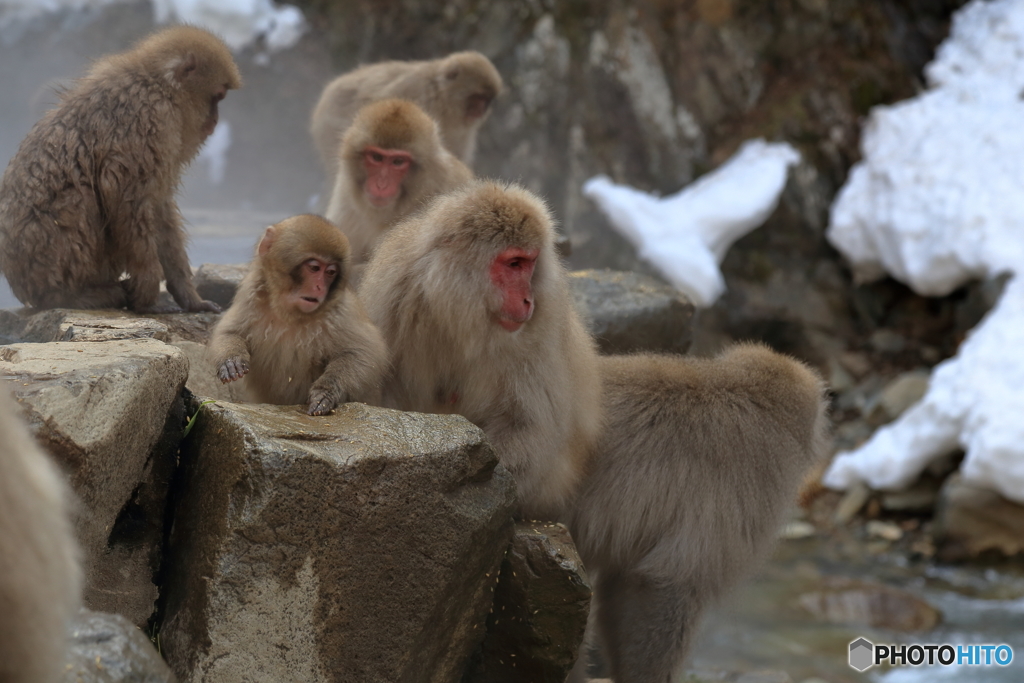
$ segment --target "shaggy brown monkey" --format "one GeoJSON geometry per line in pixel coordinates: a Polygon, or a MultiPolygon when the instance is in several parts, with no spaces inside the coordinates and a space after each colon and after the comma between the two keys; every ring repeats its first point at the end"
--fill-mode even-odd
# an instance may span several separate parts
{"type": "Polygon", "coordinates": [[[55,683],[63,678],[67,656],[67,626],[79,608],[81,582],[77,548],[68,516],[69,494],[57,469],[39,449],[17,417],[15,404],[7,394],[7,386],[0,386],[0,681],[7,683],[55,683]]]}
{"type": "Polygon", "coordinates": [[[336,78],[325,87],[312,115],[311,130],[314,144],[331,178],[336,172],[338,143],[360,109],[367,104],[380,99],[399,98],[414,102],[439,123],[441,137],[446,149],[467,164],[471,164],[475,149],[477,132],[489,112],[491,103],[503,87],[502,80],[492,63],[480,52],[468,51],[451,54],[444,58],[428,61],[389,61],[363,66],[336,78]]]}
{"type": "Polygon", "coordinates": [[[299,215],[267,228],[258,245],[256,257],[239,287],[232,304],[214,329],[209,349],[222,382],[244,379],[243,392],[253,402],[284,404],[307,403],[309,415],[323,415],[346,401],[378,402],[382,380],[388,364],[387,352],[379,330],[371,323],[356,294],[348,287],[349,253],[347,238],[332,224],[317,215],[299,215]]]}
{"type": "Polygon", "coordinates": [[[229,49],[216,36],[196,27],[177,26],[149,36],[130,51],[100,59],[30,131],[0,181],[0,268],[18,299],[34,307],[121,308],[144,311],[155,308],[161,279],[166,279],[167,289],[182,308],[189,311],[219,311],[217,304],[200,299],[192,282],[181,218],[174,197],[183,170],[218,123],[218,102],[242,83],[229,49]]]}
{"type": "Polygon", "coordinates": [[[359,262],[367,260],[381,237],[390,226],[413,211],[428,197],[451,190],[471,180],[473,176],[469,168],[441,146],[437,124],[412,102],[391,99],[364,106],[344,136],[339,153],[339,168],[326,217],[340,227],[349,238],[355,260],[359,262]]]}
{"type": "Polygon", "coordinates": [[[544,203],[524,189],[475,180],[435,201],[388,232],[363,276],[360,291],[372,320],[379,326],[393,354],[393,369],[385,384],[384,405],[423,412],[462,414],[484,430],[500,459],[516,478],[521,513],[530,518],[555,519],[562,513],[578,481],[601,426],[600,389],[595,346],[575,310],[563,268],[554,252],[552,219],[544,203]]]}
{"type": "MultiPolygon", "coordinates": [[[[768,552],[806,470],[824,453],[827,427],[823,381],[803,364],[758,345],[737,345],[715,359],[646,355],[600,358],[607,426],[581,487],[568,524],[583,561],[592,573],[596,632],[616,683],[666,683],[677,680],[699,616],[705,607],[754,569],[768,552]]],[[[569,680],[583,682],[586,663],[582,656],[569,680]]]]}

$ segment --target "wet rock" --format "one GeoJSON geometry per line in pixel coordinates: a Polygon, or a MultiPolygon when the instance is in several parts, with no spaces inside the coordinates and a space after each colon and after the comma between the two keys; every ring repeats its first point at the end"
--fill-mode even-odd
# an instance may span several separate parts
{"type": "Polygon", "coordinates": [[[806,593],[798,597],[798,604],[822,622],[849,626],[864,626],[884,628],[896,631],[926,631],[935,627],[940,619],[940,612],[925,601],[909,592],[889,586],[840,578],[827,581],[822,590],[806,593]]]}
{"type": "Polygon", "coordinates": [[[941,481],[931,476],[925,476],[906,490],[882,493],[880,497],[881,508],[889,512],[920,513],[930,512],[935,506],[941,481]]]}
{"type": "Polygon", "coordinates": [[[888,541],[897,541],[903,537],[903,530],[897,525],[893,523],[879,520],[869,520],[865,527],[867,533],[870,538],[876,538],[888,541]]]}
{"type": "Polygon", "coordinates": [[[871,360],[864,353],[846,351],[839,354],[838,359],[839,363],[856,378],[862,378],[870,372],[872,368],[871,360]]]}
{"type": "Polygon", "coordinates": [[[208,339],[213,326],[220,317],[216,313],[174,313],[145,316],[125,310],[104,309],[100,310],[53,309],[41,311],[30,308],[0,311],[0,340],[6,339],[9,343],[26,342],[75,341],[107,341],[116,339],[149,337],[168,342],[183,340],[205,343],[208,339]]]}
{"type": "Polygon", "coordinates": [[[81,504],[75,530],[83,549],[86,577],[85,604],[94,610],[121,613],[137,624],[144,624],[153,611],[157,590],[151,579],[160,557],[167,490],[184,413],[181,395],[189,364],[179,350],[151,338],[116,341],[19,344],[0,347],[0,369],[18,400],[35,438],[65,469],[81,504]]]}
{"type": "Polygon", "coordinates": [[[795,520],[786,523],[780,531],[779,538],[787,540],[797,540],[812,537],[816,535],[817,531],[813,524],[805,521],[795,520]]]}
{"type": "Polygon", "coordinates": [[[878,405],[884,413],[884,417],[888,420],[893,420],[901,415],[904,411],[923,397],[928,389],[930,372],[926,370],[914,370],[900,375],[886,386],[882,391],[878,400],[878,405]]]}
{"type": "Polygon", "coordinates": [[[691,325],[694,308],[682,293],[650,277],[634,273],[606,270],[586,270],[570,273],[570,282],[575,300],[602,352],[608,354],[644,350],[683,353],[688,349],[692,338],[691,325]]]}
{"type": "Polygon", "coordinates": [[[156,650],[153,644],[136,626],[120,615],[95,612],[82,609],[70,628],[71,637],[68,664],[62,683],[176,683],[176,678],[156,650]]]}
{"type": "Polygon", "coordinates": [[[987,551],[994,551],[1011,557],[1024,551],[1024,507],[1007,500],[994,491],[964,481],[958,472],[947,479],[940,492],[935,514],[934,535],[940,559],[957,560],[973,557],[987,551]]]}
{"type": "Polygon", "coordinates": [[[238,286],[248,269],[248,264],[229,265],[211,264],[202,264],[197,270],[193,280],[198,292],[203,298],[217,303],[225,310],[230,306],[238,286]]]}
{"type": "Polygon", "coordinates": [[[562,683],[576,660],[586,625],[592,589],[568,531],[563,525],[538,522],[518,522],[512,543],[503,561],[494,596],[494,603],[487,621],[487,633],[462,679],[463,683],[562,683]]]}
{"type": "Polygon", "coordinates": [[[869,343],[873,349],[881,353],[890,354],[896,354],[902,351],[906,348],[906,339],[898,333],[888,329],[879,329],[872,333],[869,339],[869,343]]]}
{"type": "Polygon", "coordinates": [[[864,506],[870,498],[872,493],[869,487],[862,482],[858,482],[849,488],[837,506],[834,515],[834,520],[837,525],[847,524],[864,506]]]}
{"type": "Polygon", "coordinates": [[[166,610],[161,632],[163,651],[180,679],[200,683],[227,681],[457,681],[471,651],[482,638],[498,571],[512,535],[513,483],[476,427],[460,416],[421,415],[348,404],[329,416],[309,417],[296,406],[265,406],[218,403],[205,406],[182,449],[180,490],[170,542],[166,610]]]}

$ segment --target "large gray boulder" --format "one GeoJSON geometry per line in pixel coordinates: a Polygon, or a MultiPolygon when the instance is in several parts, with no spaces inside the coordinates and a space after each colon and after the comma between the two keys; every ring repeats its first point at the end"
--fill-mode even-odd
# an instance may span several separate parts
{"type": "Polygon", "coordinates": [[[460,416],[423,415],[348,404],[326,417],[309,417],[296,406],[271,406],[218,403],[205,406],[182,448],[180,490],[170,542],[166,610],[161,632],[162,649],[179,678],[197,683],[319,681],[458,681],[472,648],[482,639],[496,576],[511,536],[515,486],[478,429],[460,416]]]}
{"type": "Polygon", "coordinates": [[[139,628],[120,615],[94,612],[82,608],[71,626],[68,662],[62,683],[176,683],[176,679],[151,642],[139,628]]]}
{"type": "Polygon", "coordinates": [[[184,409],[181,394],[188,372],[188,363],[179,350],[152,338],[101,342],[31,343],[0,346],[0,369],[17,399],[36,439],[65,469],[80,503],[75,529],[83,550],[86,577],[85,604],[94,610],[121,613],[137,624],[144,624],[153,612],[157,591],[152,579],[160,560],[168,486],[173,469],[184,409]]]}
{"type": "Polygon", "coordinates": [[[684,294],[651,277],[631,272],[604,270],[584,270],[570,273],[570,285],[578,309],[584,317],[602,352],[606,354],[627,353],[637,351],[653,351],[685,353],[691,344],[694,307],[684,294]]]}

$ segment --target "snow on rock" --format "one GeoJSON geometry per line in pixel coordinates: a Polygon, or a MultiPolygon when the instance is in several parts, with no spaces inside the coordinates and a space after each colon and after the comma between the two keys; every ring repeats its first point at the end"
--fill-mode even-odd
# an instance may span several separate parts
{"type": "Polygon", "coordinates": [[[944,295],[971,279],[1013,270],[1024,261],[1024,194],[1021,190],[1024,164],[1024,102],[1019,98],[1024,85],[1024,2],[1018,0],[974,1],[955,15],[951,37],[938,49],[938,57],[927,69],[929,80],[936,88],[913,100],[873,109],[862,136],[863,161],[855,166],[833,205],[827,238],[849,259],[860,281],[872,281],[887,272],[924,295],[944,295]]]}
{"type": "Polygon", "coordinates": [[[583,194],[595,202],[616,229],[634,244],[640,256],[653,264],[677,288],[687,294],[696,306],[709,306],[724,292],[725,284],[719,266],[728,248],[738,239],[763,223],[774,210],[785,184],[789,167],[800,160],[799,153],[787,143],[768,143],[760,138],[745,142],[736,154],[714,171],[705,175],[675,194],[662,198],[625,186],[616,184],[603,175],[592,178],[583,185],[583,194]]]}
{"type": "Polygon", "coordinates": [[[838,454],[824,478],[825,485],[842,489],[859,480],[879,489],[901,488],[912,482],[930,461],[961,447],[966,454],[962,467],[963,479],[995,489],[1007,498],[1024,503],[1024,365],[1017,350],[1024,345],[1024,183],[1024,19],[1024,0],[973,1],[955,15],[951,34],[925,72],[933,89],[910,101],[873,110],[862,139],[864,160],[855,167],[833,206],[828,238],[852,263],[860,279],[872,279],[888,272],[924,295],[944,295],[969,279],[1015,272],[1000,301],[960,347],[956,356],[935,367],[925,398],[855,451],[838,454]]]}
{"type": "Polygon", "coordinates": [[[277,6],[270,0],[153,0],[156,22],[163,23],[174,21],[202,26],[221,36],[232,50],[237,51],[261,37],[265,40],[267,49],[271,52],[293,46],[305,31],[305,22],[300,9],[289,5],[277,6]]]}
{"type": "Polygon", "coordinates": [[[876,489],[898,489],[911,484],[931,460],[962,447],[967,455],[961,468],[964,479],[993,489],[1010,499],[1024,503],[1024,390],[1024,363],[1007,363],[1007,355],[1024,347],[1024,278],[1016,277],[1011,280],[999,302],[961,346],[957,356],[935,367],[925,398],[903,414],[899,420],[878,430],[871,439],[858,450],[838,455],[823,480],[826,486],[843,489],[859,480],[876,489]]]}

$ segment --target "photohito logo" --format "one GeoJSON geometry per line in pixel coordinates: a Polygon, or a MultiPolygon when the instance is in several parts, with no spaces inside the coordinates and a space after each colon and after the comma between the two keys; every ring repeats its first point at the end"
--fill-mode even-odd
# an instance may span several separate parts
{"type": "Polygon", "coordinates": [[[1007,666],[1013,661],[1013,650],[1009,645],[980,644],[958,645],[947,644],[877,645],[864,638],[859,638],[849,643],[849,666],[861,672],[873,666],[886,663],[892,666],[949,665],[976,666],[1007,666]]]}

